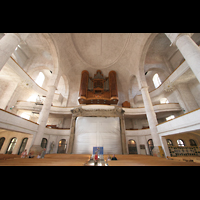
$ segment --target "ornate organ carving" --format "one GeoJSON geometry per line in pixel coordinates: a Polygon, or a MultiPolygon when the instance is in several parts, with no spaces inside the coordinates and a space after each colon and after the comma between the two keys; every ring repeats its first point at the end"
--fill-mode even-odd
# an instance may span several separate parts
{"type": "Polygon", "coordinates": [[[79,98],[78,100],[80,104],[105,104],[103,105],[117,104],[118,102],[118,94],[117,87],[116,72],[114,71],[110,71],[109,73],[109,77],[104,77],[101,71],[102,70],[97,70],[96,74],[94,74],[94,78],[90,77],[89,76],[89,72],[85,69],[82,73],[80,88],[79,93],[79,98]]]}

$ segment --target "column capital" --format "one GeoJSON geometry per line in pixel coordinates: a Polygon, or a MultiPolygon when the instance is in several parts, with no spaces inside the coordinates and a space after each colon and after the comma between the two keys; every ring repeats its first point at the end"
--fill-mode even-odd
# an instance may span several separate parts
{"type": "Polygon", "coordinates": [[[192,33],[179,33],[174,42],[174,46],[176,44],[177,40],[181,38],[183,36],[187,36],[191,37],[192,35],[192,33]]]}
{"type": "Polygon", "coordinates": [[[165,33],[165,34],[169,39],[171,41],[171,45],[169,46],[174,45],[176,45],[177,40],[181,37],[187,35],[190,37],[192,36],[192,33],[165,33]]]}

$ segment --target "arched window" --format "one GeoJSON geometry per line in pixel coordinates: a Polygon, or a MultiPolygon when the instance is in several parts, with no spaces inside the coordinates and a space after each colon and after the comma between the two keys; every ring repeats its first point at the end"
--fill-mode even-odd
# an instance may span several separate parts
{"type": "Polygon", "coordinates": [[[12,154],[12,152],[16,144],[17,140],[17,138],[15,137],[11,139],[7,149],[6,154],[12,154]]]}
{"type": "Polygon", "coordinates": [[[43,73],[41,72],[39,72],[39,74],[36,79],[35,81],[41,88],[45,79],[45,77],[43,73]]]}
{"type": "Polygon", "coordinates": [[[190,146],[197,146],[196,142],[192,139],[190,139],[189,142],[190,142],[190,146]]]}
{"type": "Polygon", "coordinates": [[[157,73],[153,76],[153,81],[155,88],[159,87],[161,85],[161,81],[157,73]]]}
{"type": "Polygon", "coordinates": [[[178,146],[185,146],[184,141],[182,139],[178,139],[177,142],[178,146]]]}
{"type": "Polygon", "coordinates": [[[45,138],[43,138],[41,142],[41,146],[42,148],[46,148],[47,144],[47,139],[45,138]]]}
{"type": "Polygon", "coordinates": [[[128,141],[128,144],[129,154],[137,154],[137,149],[136,142],[132,139],[128,141]]]}
{"type": "Polygon", "coordinates": [[[170,117],[166,117],[167,122],[168,121],[175,118],[175,116],[173,115],[168,116],[170,117]]]}
{"type": "Polygon", "coordinates": [[[0,151],[2,147],[5,140],[5,137],[1,137],[0,140],[0,151]]]}
{"type": "Polygon", "coordinates": [[[153,140],[151,139],[149,139],[148,142],[147,142],[150,154],[151,155],[153,155],[153,152],[152,151],[154,147],[153,140]]]}
{"type": "Polygon", "coordinates": [[[30,115],[27,114],[27,113],[23,113],[22,112],[21,117],[26,119],[29,120],[30,119],[30,115]]]}
{"type": "Polygon", "coordinates": [[[161,98],[160,101],[161,104],[164,104],[169,103],[168,99],[166,98],[161,98]]]}
{"type": "Polygon", "coordinates": [[[66,153],[66,149],[67,145],[66,143],[66,139],[61,139],[59,142],[58,149],[57,153],[66,153]]]}
{"type": "Polygon", "coordinates": [[[169,139],[167,139],[167,142],[168,146],[173,146],[173,144],[171,140],[169,139]]]}
{"type": "Polygon", "coordinates": [[[32,102],[36,102],[36,98],[39,96],[36,94],[34,94],[30,96],[27,100],[27,101],[32,102]]]}
{"type": "Polygon", "coordinates": [[[21,154],[25,149],[26,143],[27,145],[28,138],[24,138],[22,141],[18,154],[18,155],[22,155],[21,154]]]}

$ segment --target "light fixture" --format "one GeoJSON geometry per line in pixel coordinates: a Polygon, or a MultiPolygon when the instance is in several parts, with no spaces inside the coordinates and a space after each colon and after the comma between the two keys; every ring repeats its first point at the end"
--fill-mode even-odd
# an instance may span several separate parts
{"type": "Polygon", "coordinates": [[[173,91],[175,88],[173,83],[169,82],[167,83],[165,83],[164,86],[164,91],[169,92],[173,91]]]}

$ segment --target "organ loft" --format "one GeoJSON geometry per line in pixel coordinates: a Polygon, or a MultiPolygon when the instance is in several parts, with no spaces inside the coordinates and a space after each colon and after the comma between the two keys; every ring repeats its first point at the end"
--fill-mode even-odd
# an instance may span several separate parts
{"type": "Polygon", "coordinates": [[[85,69],[82,73],[81,81],[80,85],[79,98],[78,100],[80,104],[102,104],[106,105],[117,104],[119,99],[118,98],[118,94],[116,76],[116,72],[114,71],[110,71],[108,77],[104,77],[104,76],[101,71],[102,70],[97,70],[96,74],[94,74],[94,78],[90,77],[89,76],[89,72],[85,69]]]}

